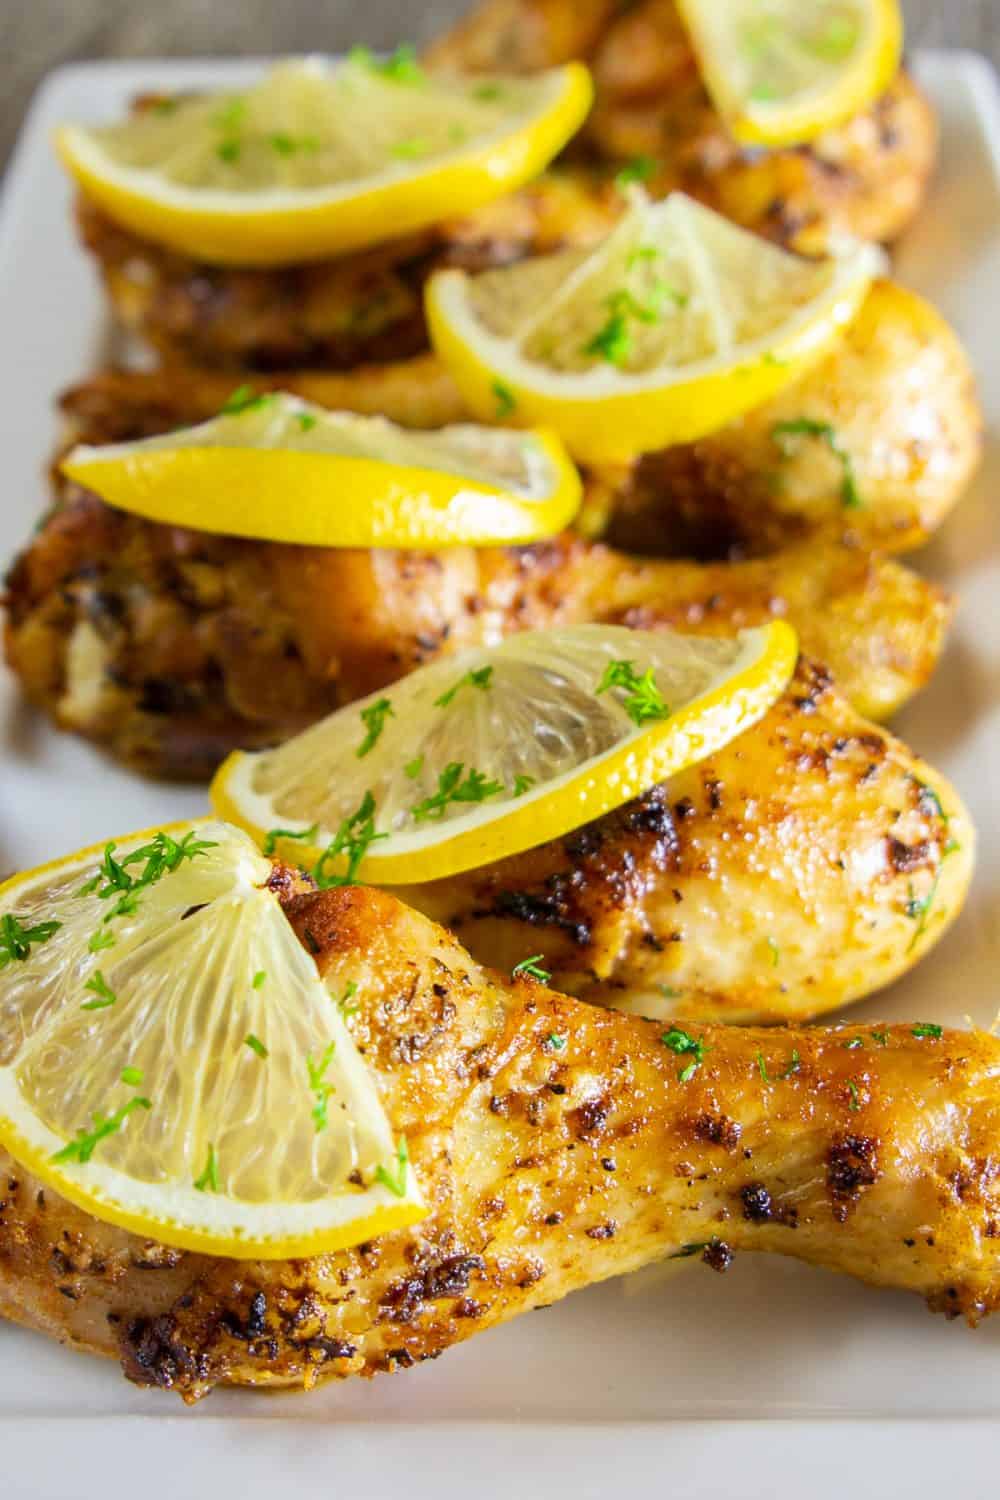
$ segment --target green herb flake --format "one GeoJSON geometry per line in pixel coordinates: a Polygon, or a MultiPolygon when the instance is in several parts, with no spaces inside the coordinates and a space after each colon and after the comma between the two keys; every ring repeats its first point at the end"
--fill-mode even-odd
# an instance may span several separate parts
{"type": "Polygon", "coordinates": [[[360,710],[360,717],[366,729],[366,735],[356,752],[357,758],[363,758],[374,748],[383,731],[387,718],[396,716],[389,698],[382,697],[360,710]]]}
{"type": "Polygon", "coordinates": [[[358,982],[351,980],[346,984],[344,994],[335,1001],[342,1016],[346,1018],[358,1012],[360,1005],[352,1002],[358,990],[358,982]]]}
{"type": "Polygon", "coordinates": [[[780,1081],[784,1081],[800,1071],[800,1057],[797,1049],[793,1049],[789,1062],[786,1067],[778,1076],[780,1081]]]}
{"type": "Polygon", "coordinates": [[[218,416],[228,416],[239,415],[272,404],[276,398],[276,392],[257,392],[250,384],[244,384],[237,387],[230,395],[219,411],[218,416]]]}
{"type": "MultiPolygon", "coordinates": [[[[139,893],[174,871],[186,860],[193,860],[217,845],[213,841],[199,840],[195,830],[190,830],[179,842],[161,830],[155,834],[150,842],[133,850],[120,861],[114,858],[115,841],[109,841],[104,850],[97,874],[81,889],[79,896],[95,893],[102,901],[117,896],[115,903],[105,914],[102,920],[105,926],[117,917],[135,912],[138,908],[139,893]],[[127,867],[141,863],[144,867],[134,876],[127,867]]],[[[110,945],[106,940],[99,940],[99,928],[89,941],[91,952],[110,945]]]]}
{"type": "Polygon", "coordinates": [[[497,83],[489,82],[476,85],[472,90],[472,97],[480,101],[489,102],[499,100],[505,96],[505,89],[497,83]]]}
{"type": "Polygon", "coordinates": [[[238,129],[245,121],[247,110],[247,101],[245,97],[240,95],[234,95],[223,102],[212,118],[212,124],[219,129],[229,131],[238,129]]]}
{"type": "Polygon", "coordinates": [[[858,1035],[842,1043],[844,1050],[857,1050],[864,1048],[864,1039],[858,1035]]]}
{"type": "Polygon", "coordinates": [[[315,839],[319,831],[319,824],[315,823],[310,827],[303,830],[295,830],[284,828],[273,828],[266,833],[262,848],[263,855],[270,857],[274,854],[279,841],[288,840],[295,840],[305,842],[310,842],[315,839]]]}
{"type": "Polygon", "coordinates": [[[333,1085],[326,1081],[324,1076],[332,1060],[336,1043],[331,1040],[318,1061],[314,1061],[311,1054],[306,1057],[310,1091],[313,1093],[315,1101],[311,1112],[316,1132],[320,1133],[328,1126],[328,1099],[334,1091],[333,1085]]]}
{"type": "Polygon", "coordinates": [[[151,1110],[151,1100],[141,1096],[136,1096],[111,1115],[107,1117],[95,1112],[93,1116],[94,1128],[90,1131],[79,1129],[74,1140],[52,1155],[51,1160],[55,1162],[75,1161],[81,1164],[88,1163],[100,1141],[119,1131],[126,1118],[136,1109],[151,1110]]]}
{"type": "Polygon", "coordinates": [[[445,707],[451,704],[460,690],[465,686],[473,686],[485,692],[490,686],[493,672],[493,666],[486,666],[480,669],[470,670],[451,687],[434,701],[434,707],[445,707]]]}
{"type": "Polygon", "coordinates": [[[780,948],[773,936],[767,936],[766,941],[771,953],[771,963],[774,968],[778,967],[780,960],[780,948]]]}
{"type": "Polygon", "coordinates": [[[254,974],[252,981],[252,988],[255,990],[260,990],[266,982],[267,976],[266,971],[260,970],[254,974]]]}
{"type": "Polygon", "coordinates": [[[765,1059],[762,1052],[758,1051],[756,1055],[756,1059],[758,1068],[761,1078],[764,1083],[768,1084],[772,1081],[769,1075],[765,1059]]]}
{"type": "Polygon", "coordinates": [[[0,918],[0,971],[13,961],[24,961],[28,959],[32,946],[36,946],[48,941],[62,925],[59,921],[46,921],[30,926],[24,926],[16,916],[9,913],[0,918]]]}
{"type": "Polygon", "coordinates": [[[680,1056],[690,1055],[690,1060],[678,1071],[678,1080],[683,1083],[688,1082],[703,1062],[705,1055],[711,1048],[704,1042],[704,1038],[696,1039],[683,1029],[675,1027],[662,1034],[660,1040],[668,1049],[680,1056]]]}
{"type": "Polygon", "coordinates": [[[553,1051],[561,1052],[565,1049],[567,1041],[567,1036],[554,1032],[550,1032],[545,1039],[545,1045],[553,1051]]]}
{"type": "Polygon", "coordinates": [[[89,1011],[107,1008],[117,1003],[117,995],[108,985],[101,970],[97,970],[84,986],[87,991],[93,993],[96,998],[82,1003],[81,1009],[89,1011]]]}
{"type": "Polygon", "coordinates": [[[795,453],[798,438],[817,439],[825,443],[828,450],[841,463],[842,473],[840,495],[842,506],[846,509],[857,509],[864,505],[858,486],[852,457],[840,442],[836,430],[831,424],[805,417],[775,423],[771,429],[771,437],[778,445],[784,457],[791,457],[795,453]]]}
{"type": "Polygon", "coordinates": [[[409,762],[404,767],[404,772],[409,779],[414,780],[420,775],[424,764],[425,757],[421,754],[409,762]]]}
{"type": "Polygon", "coordinates": [[[917,923],[906,952],[910,953],[927,930],[928,918],[935,901],[941,876],[941,864],[939,863],[930,887],[925,897],[917,899],[911,882],[908,889],[908,898],[904,908],[906,916],[917,923]]]}
{"type": "Polygon", "coordinates": [[[317,426],[318,418],[313,413],[307,412],[301,412],[297,414],[296,419],[299,427],[302,432],[309,432],[317,426]]]}
{"type": "Polygon", "coordinates": [[[334,838],[320,856],[312,873],[319,889],[356,885],[358,871],[370,846],[375,842],[388,838],[388,833],[376,833],[374,820],[376,808],[372,792],[367,790],[358,808],[343,820],[334,838]],[[327,875],[326,864],[341,854],[347,855],[347,868],[344,874],[327,875]]]}
{"type": "Polygon", "coordinates": [[[681,989],[673,987],[664,983],[660,983],[656,987],[664,998],[669,999],[673,999],[680,998],[684,992],[681,989]]]}
{"type": "Polygon", "coordinates": [[[408,160],[421,158],[430,151],[430,142],[424,137],[414,137],[396,142],[390,149],[390,154],[399,159],[408,160]]]}
{"type": "Polygon", "coordinates": [[[407,1169],[409,1158],[407,1143],[405,1137],[400,1138],[396,1156],[396,1169],[394,1174],[385,1166],[379,1165],[376,1170],[376,1181],[385,1187],[397,1197],[402,1198],[405,1194],[406,1189],[407,1169]]]}
{"type": "Polygon", "coordinates": [[[639,155],[628,162],[616,173],[615,184],[621,190],[632,184],[647,182],[657,171],[659,164],[655,159],[647,155],[639,155]]]}
{"type": "Polygon", "coordinates": [[[362,46],[352,47],[348,55],[349,61],[370,71],[393,83],[418,87],[425,86],[428,76],[418,61],[416,49],[413,44],[403,43],[385,58],[379,58],[369,48],[362,46]]]}
{"type": "Polygon", "coordinates": [[[627,695],[622,705],[628,715],[637,726],[666,719],[670,716],[670,710],[656,685],[652,667],[640,676],[636,671],[634,661],[617,660],[608,664],[595,692],[600,695],[614,688],[621,689],[627,695]]]}
{"type": "Polygon", "coordinates": [[[858,1087],[855,1081],[849,1080],[847,1085],[850,1095],[850,1100],[849,1107],[851,1111],[857,1111],[861,1108],[858,1087]]]}
{"type": "Polygon", "coordinates": [[[197,1191],[204,1192],[208,1191],[216,1193],[220,1190],[220,1183],[218,1171],[218,1164],[214,1145],[209,1144],[206,1164],[200,1176],[194,1180],[193,1186],[197,1191]]]}
{"type": "Polygon", "coordinates": [[[233,164],[239,159],[241,152],[241,146],[238,140],[228,140],[219,144],[216,149],[217,158],[227,164],[233,164]]]}
{"type": "Polygon", "coordinates": [[[491,388],[492,393],[496,400],[495,417],[499,420],[503,420],[512,414],[516,408],[517,403],[513,393],[507,385],[499,379],[495,379],[492,383],[491,388]]]}
{"type": "Polygon", "coordinates": [[[871,1035],[873,1039],[878,1045],[883,1046],[887,1045],[890,1039],[888,1030],[872,1030],[871,1035]]]}
{"type": "Polygon", "coordinates": [[[535,778],[521,773],[518,773],[515,777],[513,785],[513,797],[520,797],[535,784],[535,778]]]}
{"type": "Polygon", "coordinates": [[[548,984],[552,978],[551,973],[542,967],[540,962],[545,955],[539,953],[523,960],[516,964],[511,971],[511,979],[515,980],[521,977],[529,977],[542,984],[548,984]]]}
{"type": "Polygon", "coordinates": [[[116,939],[113,933],[107,928],[98,928],[91,936],[88,941],[88,950],[93,953],[111,948],[115,945],[116,939]]]}
{"type": "Polygon", "coordinates": [[[604,324],[583,348],[585,354],[600,358],[619,368],[623,367],[631,357],[633,350],[633,343],[624,312],[617,311],[612,313],[604,324]]]}
{"type": "Polygon", "coordinates": [[[144,1077],[143,1070],[130,1065],[121,1070],[120,1081],[128,1086],[137,1087],[141,1087],[144,1081],[144,1077]]]}
{"type": "Polygon", "coordinates": [[[265,1045],[257,1036],[252,1033],[248,1033],[244,1040],[244,1045],[248,1048],[259,1058],[263,1060],[269,1058],[269,1050],[265,1045]]]}
{"type": "Polygon", "coordinates": [[[919,1023],[911,1028],[911,1035],[917,1039],[930,1039],[937,1040],[942,1036],[943,1032],[942,1026],[932,1023],[919,1023]]]}
{"type": "Polygon", "coordinates": [[[439,774],[437,791],[413,806],[410,813],[416,823],[428,819],[441,820],[448,806],[454,803],[480,803],[504,790],[503,785],[496,780],[488,780],[483,772],[471,768],[466,774],[464,763],[452,762],[439,774]]]}

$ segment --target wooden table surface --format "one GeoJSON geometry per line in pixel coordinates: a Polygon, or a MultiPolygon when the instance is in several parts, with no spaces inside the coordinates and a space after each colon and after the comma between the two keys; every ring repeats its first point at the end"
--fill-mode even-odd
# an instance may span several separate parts
{"type": "MultiPolygon", "coordinates": [[[[117,0],[0,0],[0,165],[5,162],[32,91],[46,72],[66,61],[112,57],[224,55],[338,51],[355,42],[388,47],[402,40],[424,41],[468,8],[468,0],[291,0],[117,0]]],[[[971,47],[987,53],[1000,67],[1000,0],[905,0],[908,46],[943,45],[971,47]]]]}

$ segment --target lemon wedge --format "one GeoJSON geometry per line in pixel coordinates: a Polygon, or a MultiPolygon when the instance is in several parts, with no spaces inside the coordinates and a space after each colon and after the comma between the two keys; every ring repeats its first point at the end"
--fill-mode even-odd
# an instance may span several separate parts
{"type": "Polygon", "coordinates": [[[698,57],[706,87],[733,136],[742,143],[774,146],[807,142],[866,108],[889,85],[899,68],[904,27],[897,0],[755,0],[678,0],[678,8],[698,57]]]}
{"type": "Polygon", "coordinates": [[[383,418],[331,411],[284,393],[256,395],[239,389],[219,416],[199,426],[125,444],[74,448],[60,464],[63,473],[114,506],[158,522],[230,535],[315,546],[430,548],[534,541],[556,533],[574,518],[581,500],[581,480],[558,438],[542,432],[523,433],[468,424],[421,433],[402,428],[383,418]]]}
{"type": "Polygon", "coordinates": [[[13,1157],[66,1198],[100,1218],[172,1245],[224,1256],[287,1257],[337,1249],[417,1220],[424,1212],[403,1141],[395,1142],[372,1075],[356,1051],[342,1015],[267,884],[272,865],[241,831],[212,820],[131,835],[15,877],[0,887],[0,1140],[13,1157]]]}
{"type": "Polygon", "coordinates": [[[818,359],[856,312],[884,258],[875,247],[853,243],[836,259],[806,260],[765,242],[680,193],[654,204],[633,188],[631,209],[597,248],[569,250],[474,275],[455,269],[438,272],[428,282],[426,301],[431,338],[474,415],[518,425],[541,425],[559,432],[574,456],[592,462],[627,461],[640,453],[699,439],[773,396],[818,359]],[[496,391],[506,392],[505,409],[497,414],[496,391]]]}
{"type": "Polygon", "coordinates": [[[343,63],[311,59],[282,62],[246,91],[170,97],[116,125],[62,127],[55,141],[61,160],[88,196],[125,228],[202,260],[224,265],[278,265],[314,260],[403,235],[484,205],[536,176],[575,133],[589,109],[593,89],[585,66],[574,63],[526,78],[427,75],[407,52],[382,61],[357,48],[343,63]]]}
{"type": "Polygon", "coordinates": [[[386,690],[339,711],[274,750],[232,754],[217,773],[210,794],[219,813],[310,866],[321,885],[361,876],[371,882],[402,884],[435,879],[488,863],[555,838],[617,807],[712,752],[761,717],[779,696],[794,669],[798,643],[790,626],[778,621],[730,640],[638,631],[616,626],[586,625],[514,635],[496,647],[471,650],[423,667],[386,690]]]}

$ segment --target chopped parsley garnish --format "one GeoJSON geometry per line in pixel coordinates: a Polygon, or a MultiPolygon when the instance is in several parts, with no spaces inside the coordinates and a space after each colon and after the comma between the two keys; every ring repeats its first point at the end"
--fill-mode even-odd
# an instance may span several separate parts
{"type": "Polygon", "coordinates": [[[771,936],[767,936],[766,940],[767,945],[771,952],[771,957],[772,967],[777,967],[780,961],[780,948],[775,939],[771,936]]]}
{"type": "Polygon", "coordinates": [[[496,378],[492,383],[491,390],[497,402],[495,416],[502,420],[511,414],[516,408],[516,399],[508,386],[496,378]]]}
{"type": "Polygon", "coordinates": [[[889,1041],[889,1035],[888,1031],[882,1030],[872,1030],[871,1034],[874,1041],[881,1046],[887,1045],[889,1041]]]}
{"type": "Polygon", "coordinates": [[[793,1049],[790,1059],[788,1064],[782,1073],[778,1075],[779,1079],[783,1081],[787,1079],[800,1070],[800,1059],[798,1049],[793,1049]]]}
{"type": "Polygon", "coordinates": [[[343,820],[334,838],[321,855],[312,873],[317,885],[320,889],[357,884],[357,872],[371,844],[388,837],[387,833],[377,833],[374,825],[375,805],[373,794],[368,789],[356,811],[343,820]],[[325,868],[327,862],[342,853],[347,854],[347,871],[342,875],[327,875],[325,868]]]}
{"type": "Polygon", "coordinates": [[[511,978],[515,980],[525,976],[530,977],[540,983],[548,984],[551,979],[551,973],[542,967],[539,961],[545,956],[540,953],[523,960],[516,964],[511,971],[511,978]]]}
{"type": "Polygon", "coordinates": [[[350,1004],[358,990],[358,983],[352,980],[346,984],[344,994],[336,1002],[341,1014],[345,1018],[356,1013],[360,1007],[358,1003],[350,1004]]]}
{"type": "Polygon", "coordinates": [[[662,983],[656,986],[664,998],[669,999],[680,998],[683,992],[681,989],[662,983]]]}
{"type": "Polygon", "coordinates": [[[250,1049],[255,1055],[261,1059],[267,1059],[269,1056],[269,1050],[260,1040],[255,1034],[249,1032],[244,1040],[244,1045],[250,1049]]]}
{"type": "Polygon", "coordinates": [[[144,1078],[143,1070],[133,1066],[126,1066],[122,1071],[120,1077],[120,1081],[128,1086],[139,1087],[143,1084],[144,1078]]]}
{"type": "Polygon", "coordinates": [[[404,767],[404,771],[408,778],[412,780],[419,776],[424,764],[424,756],[421,754],[409,762],[404,767]]]}
{"type": "Polygon", "coordinates": [[[675,1027],[662,1034],[660,1042],[677,1055],[690,1055],[690,1060],[678,1071],[678,1080],[685,1083],[689,1081],[703,1061],[707,1051],[712,1050],[705,1043],[703,1038],[696,1039],[683,1029],[675,1027]]]}
{"type": "Polygon", "coordinates": [[[301,412],[297,414],[296,419],[302,432],[306,432],[311,431],[317,424],[318,419],[314,414],[307,412],[301,412]]]}
{"type": "Polygon", "coordinates": [[[241,146],[238,140],[228,140],[219,144],[216,149],[216,156],[225,163],[231,164],[237,161],[241,153],[241,146]]]}
{"type": "Polygon", "coordinates": [[[261,989],[266,981],[267,976],[266,971],[260,970],[255,973],[252,980],[252,986],[255,991],[261,989]]]}
{"type": "Polygon", "coordinates": [[[768,1072],[767,1066],[762,1052],[758,1051],[756,1055],[756,1059],[760,1075],[763,1082],[768,1083],[772,1081],[768,1072]]]}
{"type": "Polygon", "coordinates": [[[941,876],[941,865],[939,864],[930,887],[925,897],[917,899],[911,882],[905,909],[905,915],[917,924],[907,950],[909,954],[926,931],[928,917],[935,900],[941,876]]]}
{"type": "Polygon", "coordinates": [[[272,392],[256,392],[250,384],[242,384],[234,390],[220,409],[218,415],[239,415],[251,410],[257,409],[273,402],[276,394],[272,392]]]}
{"type": "Polygon", "coordinates": [[[400,1138],[396,1156],[396,1171],[394,1176],[384,1165],[379,1165],[376,1170],[376,1180],[396,1196],[402,1198],[405,1194],[406,1187],[407,1167],[409,1159],[407,1143],[405,1137],[400,1138]]]}
{"type": "Polygon", "coordinates": [[[76,1161],[86,1165],[100,1141],[119,1131],[126,1118],[136,1109],[151,1109],[151,1100],[141,1096],[136,1096],[107,1118],[96,1112],[93,1116],[94,1127],[90,1132],[79,1128],[75,1139],[51,1156],[53,1162],[76,1161]]]}
{"type": "Polygon", "coordinates": [[[785,457],[791,457],[796,450],[796,439],[801,438],[814,438],[824,442],[829,451],[841,464],[842,474],[840,493],[841,503],[845,509],[861,508],[863,502],[858,486],[852,457],[841,444],[835,428],[831,424],[805,417],[775,423],[771,429],[771,435],[785,457]]]}
{"type": "MultiPolygon", "coordinates": [[[[96,893],[100,900],[118,897],[102,919],[106,926],[116,917],[134,913],[138,908],[139,893],[174,871],[186,860],[193,860],[216,846],[215,841],[199,840],[195,830],[190,830],[179,842],[160,830],[151,841],[130,852],[120,862],[114,858],[115,840],[106,845],[97,873],[77,893],[81,896],[96,893]],[[143,867],[137,875],[132,875],[127,867],[142,863],[143,867]]],[[[89,941],[91,952],[111,945],[105,940],[99,940],[99,928],[89,941]]]]}
{"type": "Polygon", "coordinates": [[[849,1080],[847,1085],[850,1095],[850,1100],[849,1107],[852,1111],[856,1111],[860,1109],[860,1103],[858,1087],[855,1081],[849,1080]]]}
{"type": "Polygon", "coordinates": [[[245,97],[240,95],[234,95],[224,102],[214,115],[211,123],[221,130],[236,130],[244,123],[247,111],[247,102],[245,97]]]}
{"type": "Polygon", "coordinates": [[[505,91],[501,85],[489,82],[476,85],[472,91],[472,96],[478,100],[485,101],[493,101],[504,97],[505,91]]]}
{"type": "Polygon", "coordinates": [[[310,1089],[314,1096],[315,1101],[312,1111],[312,1116],[317,1134],[325,1129],[328,1123],[327,1109],[329,1097],[334,1091],[333,1085],[325,1081],[324,1076],[332,1060],[335,1049],[335,1041],[330,1041],[318,1061],[314,1061],[311,1054],[307,1056],[307,1066],[310,1089]]]}
{"type": "Polygon", "coordinates": [[[273,828],[267,832],[261,850],[266,857],[274,854],[277,844],[281,840],[297,840],[305,842],[311,842],[319,832],[319,823],[314,823],[311,827],[299,831],[283,828],[273,828]]]}
{"type": "Polygon", "coordinates": [[[390,149],[390,154],[401,159],[415,159],[426,155],[430,149],[430,142],[424,137],[414,137],[396,142],[390,149]]]}
{"type": "Polygon", "coordinates": [[[628,328],[624,312],[618,310],[612,312],[605,323],[584,347],[583,352],[589,355],[598,356],[617,367],[623,367],[631,356],[633,349],[632,336],[628,328]]]}
{"type": "Polygon", "coordinates": [[[108,985],[101,970],[97,970],[84,986],[86,990],[94,994],[96,998],[82,1003],[81,1010],[96,1010],[109,1007],[117,1003],[117,995],[108,985]]]}
{"type": "Polygon", "coordinates": [[[656,685],[652,667],[639,677],[634,662],[623,660],[609,662],[595,692],[600,695],[614,688],[622,689],[627,695],[623,704],[625,711],[637,726],[650,722],[660,721],[669,717],[670,710],[656,685]]]}
{"type": "Polygon", "coordinates": [[[864,1039],[859,1036],[851,1038],[841,1044],[845,1050],[855,1050],[864,1048],[864,1039]]]}
{"type": "Polygon", "coordinates": [[[366,729],[366,736],[356,752],[357,758],[363,758],[373,749],[383,731],[387,718],[395,716],[391,701],[383,696],[360,711],[360,717],[366,729]]]}
{"type": "Polygon", "coordinates": [[[434,701],[434,706],[441,707],[448,706],[454,699],[461,688],[468,685],[484,691],[490,687],[493,670],[492,666],[485,667],[469,671],[452,686],[434,701]]]}
{"type": "Polygon", "coordinates": [[[554,1051],[561,1051],[565,1049],[567,1038],[566,1036],[558,1033],[550,1032],[545,1039],[545,1044],[554,1051]]]}
{"type": "Polygon", "coordinates": [[[216,1193],[220,1188],[217,1159],[214,1145],[209,1144],[207,1159],[202,1174],[192,1183],[195,1189],[202,1192],[209,1191],[216,1193]]]}
{"type": "Polygon", "coordinates": [[[685,1244],[677,1251],[666,1257],[667,1260],[689,1258],[707,1249],[714,1242],[710,1241],[703,1242],[692,1242],[685,1244]]]}
{"type": "Polygon", "coordinates": [[[938,1039],[943,1035],[943,1030],[942,1026],[932,1023],[919,1023],[911,1028],[911,1035],[917,1039],[938,1039]]]}
{"type": "Polygon", "coordinates": [[[615,184],[620,188],[625,188],[631,184],[645,182],[653,176],[659,165],[655,159],[647,155],[639,155],[624,165],[617,173],[615,177],[615,184]]]}
{"type": "Polygon", "coordinates": [[[428,819],[440,820],[450,804],[457,803],[480,803],[505,790],[500,782],[487,779],[483,772],[471,768],[466,774],[464,763],[452,762],[439,774],[437,791],[413,806],[410,813],[416,823],[428,819]]]}
{"type": "Polygon", "coordinates": [[[46,921],[26,928],[16,916],[9,913],[0,918],[0,969],[5,968],[10,962],[27,960],[32,946],[47,942],[63,924],[57,921],[46,921]]]}
{"type": "Polygon", "coordinates": [[[314,152],[320,149],[320,142],[317,137],[307,136],[296,138],[282,132],[277,132],[269,136],[269,143],[273,150],[283,156],[290,156],[300,152],[314,152]]]}
{"type": "Polygon", "coordinates": [[[364,46],[353,46],[348,55],[349,61],[365,68],[391,82],[412,86],[423,86],[427,80],[426,72],[417,60],[416,48],[411,43],[403,43],[385,58],[379,58],[364,46]]]}
{"type": "Polygon", "coordinates": [[[535,783],[535,778],[529,776],[519,772],[515,777],[513,785],[513,795],[518,798],[531,788],[535,783]]]}
{"type": "Polygon", "coordinates": [[[116,941],[114,934],[108,929],[97,929],[88,940],[88,950],[93,953],[113,947],[116,941]]]}

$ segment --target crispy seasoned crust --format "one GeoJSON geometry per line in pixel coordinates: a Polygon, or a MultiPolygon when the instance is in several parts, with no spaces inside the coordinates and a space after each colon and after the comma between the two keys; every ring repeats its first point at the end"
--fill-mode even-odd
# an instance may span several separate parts
{"type": "Polygon", "coordinates": [[[87,493],[68,486],[65,497],[14,564],[8,578],[6,652],[29,697],[67,727],[94,739],[143,770],[203,779],[231,747],[271,744],[338,706],[387,684],[428,660],[518,630],[577,621],[601,621],[720,634],[784,614],[796,625],[805,651],[830,664],[855,706],[876,718],[890,713],[927,679],[939,654],[950,607],[941,592],[901,567],[852,549],[806,543],[765,559],[713,564],[636,560],[568,534],[534,546],[430,553],[303,548],[235,539],[160,525],[111,509],[87,493]]]}
{"type": "Polygon", "coordinates": [[[787,693],[763,720],[711,757],[608,816],[551,843],[445,881],[399,889],[401,897],[455,931],[479,961],[506,970],[535,953],[557,987],[592,1002],[685,1021],[794,1021],[816,1016],[881,988],[920,959],[960,911],[973,867],[973,830],[955,790],[895,738],[854,713],[823,669],[803,660],[787,693]],[[914,907],[932,892],[925,912],[914,907]]]}
{"type": "Polygon", "coordinates": [[[344,1252],[293,1262],[241,1262],[177,1252],[100,1223],[44,1189],[6,1156],[0,1158],[0,1305],[6,1314],[76,1347],[119,1357],[129,1378],[195,1399],[218,1384],[310,1387],[323,1379],[405,1369],[484,1329],[601,1279],[667,1256],[699,1255],[719,1271],[741,1250],[773,1251],[924,1297],[931,1307],[974,1323],[996,1306],[1000,1292],[1000,1198],[994,1165],[1000,1116],[1000,1042],[982,1033],[919,1036],[908,1026],[773,1031],[707,1027],[664,1045],[664,1026],[587,1006],[523,979],[511,985],[479,969],[453,938],[384,893],[356,888],[294,898],[288,914],[335,991],[354,978],[361,1007],[348,1024],[375,1072],[395,1131],[404,1134],[430,1211],[423,1223],[344,1252]]]}

